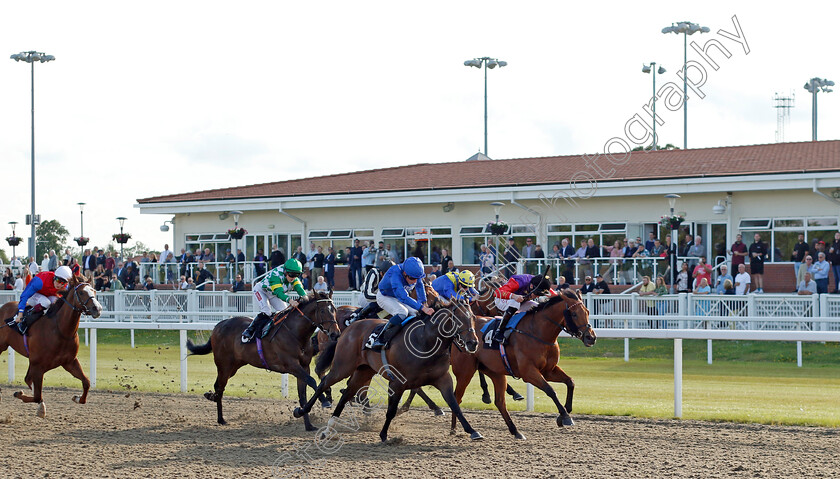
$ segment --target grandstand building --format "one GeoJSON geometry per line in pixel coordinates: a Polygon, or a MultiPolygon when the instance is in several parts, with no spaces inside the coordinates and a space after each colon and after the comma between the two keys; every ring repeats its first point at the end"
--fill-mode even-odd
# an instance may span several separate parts
{"type": "Polygon", "coordinates": [[[765,290],[791,291],[793,285],[792,248],[801,232],[810,244],[820,239],[830,245],[837,231],[840,208],[840,140],[679,150],[662,150],[594,157],[589,155],[492,160],[479,154],[467,161],[412,165],[139,199],[136,206],[142,213],[174,215],[174,250],[210,247],[220,259],[233,244],[226,231],[234,226],[230,211],[243,211],[238,223],[249,232],[239,243],[249,261],[262,248],[267,255],[276,243],[288,254],[301,244],[308,251],[310,242],[342,252],[355,238],[387,243],[399,256],[422,255],[428,263],[431,250],[446,248],[457,266],[476,266],[480,244],[495,243],[485,225],[496,218],[491,202],[503,202],[499,218],[510,225],[509,234],[521,249],[529,236],[547,253],[565,237],[574,243],[592,237],[597,244],[612,245],[616,239],[640,236],[647,240],[649,231],[664,239],[665,232],[657,224],[661,216],[670,213],[665,194],[679,194],[674,210],[687,218],[680,231],[702,236],[709,259],[724,257],[739,232],[748,246],[759,232],[772,250],[765,290]],[[773,284],[776,275],[785,287],[773,284]]]}

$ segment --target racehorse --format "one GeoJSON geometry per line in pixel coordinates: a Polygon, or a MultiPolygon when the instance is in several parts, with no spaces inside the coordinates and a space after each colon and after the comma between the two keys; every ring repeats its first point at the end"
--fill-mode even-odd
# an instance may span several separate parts
{"type": "MultiPolygon", "coordinates": [[[[560,414],[556,420],[559,427],[575,425],[569,414],[572,410],[574,382],[557,364],[559,356],[558,335],[563,331],[579,339],[588,347],[595,343],[596,336],[588,320],[589,314],[578,291],[567,290],[539,304],[526,314],[515,328],[504,348],[511,372],[541,390],[553,400],[560,414]],[[567,387],[565,407],[560,402],[548,381],[564,383],[567,387]]],[[[494,384],[495,394],[495,405],[502,415],[511,433],[518,439],[525,439],[513,423],[506,408],[504,392],[506,384],[507,369],[499,350],[482,348],[475,354],[464,353],[452,347],[452,369],[457,381],[456,398],[460,404],[467,386],[478,368],[490,377],[494,384]]],[[[476,327],[480,329],[489,319],[476,318],[476,327]]],[[[451,427],[455,428],[454,420],[451,427]]]]}
{"type": "Polygon", "coordinates": [[[319,358],[318,363],[333,361],[330,371],[321,382],[310,400],[303,407],[294,409],[294,417],[301,417],[309,412],[320,394],[328,387],[346,378],[350,378],[328,424],[328,429],[333,427],[348,401],[357,396],[361,389],[366,386],[378,371],[389,380],[386,419],[379,437],[384,443],[391,422],[396,414],[400,399],[405,390],[418,388],[425,385],[433,385],[440,391],[453,413],[473,440],[483,439],[481,435],[471,427],[462,412],[454,394],[452,379],[449,373],[450,348],[453,344],[470,352],[476,351],[478,343],[474,327],[474,316],[468,308],[459,303],[446,304],[433,292],[427,295],[429,306],[437,311],[431,317],[422,315],[401,329],[391,342],[391,347],[377,352],[363,348],[370,335],[384,321],[373,319],[354,322],[344,332],[336,343],[330,343],[319,358]]]}
{"type": "MultiPolygon", "coordinates": [[[[29,366],[24,381],[31,389],[32,397],[17,391],[14,395],[25,403],[39,403],[37,415],[42,418],[46,416],[46,407],[42,397],[43,376],[47,372],[60,366],[82,382],[83,391],[81,396],[75,395],[71,398],[78,404],[85,404],[90,386],[90,382],[77,359],[79,344],[78,330],[81,314],[85,314],[98,319],[103,308],[96,298],[94,289],[88,284],[73,276],[68,283],[67,292],[52,305],[44,316],[30,327],[26,339],[3,322],[0,325],[0,354],[10,346],[21,355],[29,358],[29,366]]],[[[0,319],[12,318],[18,311],[18,302],[12,301],[0,307],[0,319]]]]}
{"type": "MultiPolygon", "coordinates": [[[[317,382],[310,376],[309,366],[314,353],[310,338],[316,329],[324,331],[333,338],[337,338],[339,334],[335,318],[335,310],[331,295],[326,293],[315,293],[312,297],[301,298],[298,306],[275,314],[265,341],[259,340],[254,343],[242,344],[241,339],[242,333],[252,318],[238,316],[220,321],[214,328],[209,341],[203,345],[195,345],[189,340],[186,346],[193,355],[204,355],[213,352],[217,375],[213,391],[204,394],[204,398],[217,403],[217,420],[220,425],[226,425],[222,411],[222,400],[227,381],[243,366],[248,365],[277,372],[292,374],[296,378],[300,404],[304,404],[306,399],[305,392],[306,386],[317,388],[317,382]]],[[[305,420],[306,431],[315,430],[307,416],[305,420]]]]}
{"type": "MultiPolygon", "coordinates": [[[[409,406],[415,395],[419,395],[436,416],[440,416],[445,414],[443,410],[438,406],[424,393],[422,389],[419,388],[411,391],[408,399],[401,412],[407,411],[409,406]]],[[[336,316],[339,330],[343,332],[348,327],[345,322],[357,308],[350,306],[338,306],[336,316]]],[[[317,337],[316,353],[326,349],[330,339],[327,335],[319,331],[317,337]]],[[[327,373],[330,363],[323,364],[319,360],[316,364],[315,373],[321,381],[327,373]]],[[[320,399],[323,407],[329,407],[333,401],[331,393],[331,388],[328,387],[320,399]]],[[[432,290],[430,285],[424,283],[428,296],[432,290]]]]}

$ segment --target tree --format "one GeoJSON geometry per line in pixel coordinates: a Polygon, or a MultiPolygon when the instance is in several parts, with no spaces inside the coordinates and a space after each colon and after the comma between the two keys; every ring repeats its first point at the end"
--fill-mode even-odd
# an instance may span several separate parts
{"type": "MultiPolygon", "coordinates": [[[[657,150],[679,150],[680,148],[670,143],[667,143],[664,148],[658,145],[656,146],[657,150]]],[[[649,145],[645,147],[639,146],[637,147],[632,149],[631,151],[651,151],[653,146],[649,145]]]]}
{"type": "Polygon", "coordinates": [[[40,258],[51,250],[55,250],[60,257],[67,245],[67,241],[70,234],[68,230],[56,220],[47,220],[38,225],[36,229],[37,244],[36,249],[36,258],[40,258]]]}
{"type": "Polygon", "coordinates": [[[1,249],[0,250],[0,263],[5,264],[9,264],[10,262],[5,250],[1,249]]]}

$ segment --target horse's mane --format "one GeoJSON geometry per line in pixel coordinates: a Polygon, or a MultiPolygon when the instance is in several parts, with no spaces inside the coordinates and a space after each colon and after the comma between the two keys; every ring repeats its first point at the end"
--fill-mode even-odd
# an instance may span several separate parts
{"type": "Polygon", "coordinates": [[[556,296],[550,298],[546,301],[538,304],[532,311],[539,312],[551,306],[555,305],[560,302],[564,301],[564,299],[570,299],[577,300],[578,298],[574,292],[570,289],[565,289],[556,296]]]}
{"type": "Polygon", "coordinates": [[[321,292],[313,292],[304,297],[300,297],[298,301],[301,308],[305,306],[314,301],[321,299],[329,298],[329,294],[321,292]]]}

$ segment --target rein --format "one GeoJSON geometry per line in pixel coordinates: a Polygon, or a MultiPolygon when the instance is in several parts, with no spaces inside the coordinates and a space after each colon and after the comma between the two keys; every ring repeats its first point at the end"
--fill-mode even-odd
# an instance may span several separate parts
{"type": "MultiPolygon", "coordinates": [[[[546,317],[541,318],[556,326],[562,331],[570,335],[571,337],[580,338],[583,333],[580,328],[575,328],[574,333],[568,326],[568,322],[559,323],[546,316],[546,317]]],[[[512,329],[516,332],[529,337],[543,344],[550,346],[557,343],[547,342],[533,335],[518,329],[512,329]]],[[[572,309],[579,309],[583,307],[583,302],[578,302],[571,306],[567,306],[566,311],[571,312],[572,309]]]]}
{"type": "MultiPolygon", "coordinates": [[[[286,329],[290,334],[294,335],[294,333],[286,324],[285,318],[291,313],[292,309],[296,310],[300,315],[302,317],[308,321],[315,329],[320,331],[329,336],[329,332],[322,325],[333,323],[338,324],[335,319],[323,320],[319,323],[317,323],[307,316],[301,309],[296,306],[292,308],[287,308],[284,314],[274,321],[275,326],[279,323],[281,327],[286,329]]],[[[328,302],[333,303],[331,298],[326,299],[319,299],[315,302],[328,302]]],[[[281,328],[277,328],[268,340],[271,341],[280,329],[281,328]]]]}

